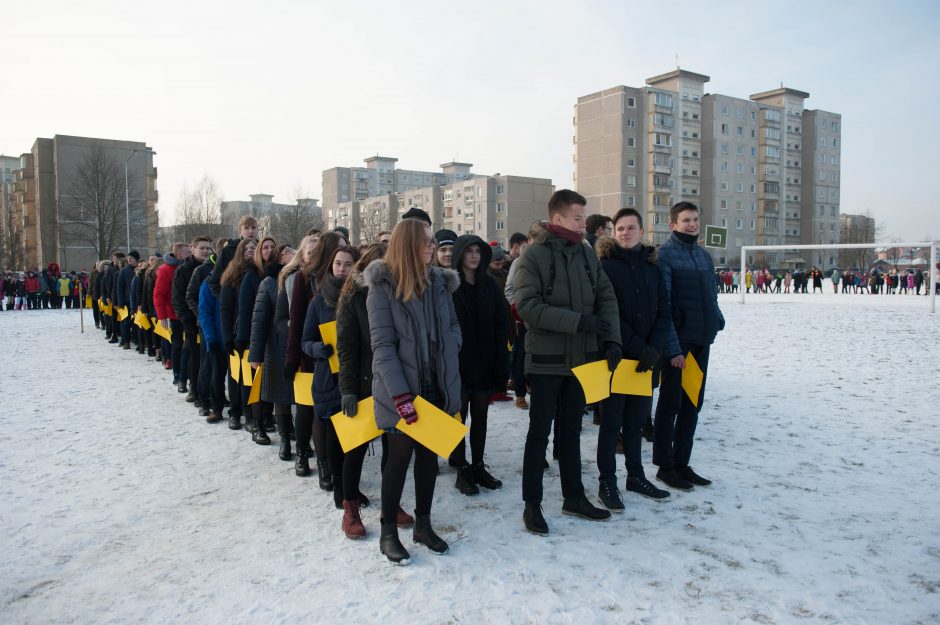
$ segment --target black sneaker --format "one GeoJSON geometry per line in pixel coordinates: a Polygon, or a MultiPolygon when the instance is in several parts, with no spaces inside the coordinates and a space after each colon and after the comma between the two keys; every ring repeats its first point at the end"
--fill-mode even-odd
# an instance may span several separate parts
{"type": "Polygon", "coordinates": [[[458,469],[457,476],[455,483],[455,488],[465,495],[471,496],[479,493],[479,489],[475,483],[473,473],[470,465],[465,465],[458,469]]]}
{"type": "Polygon", "coordinates": [[[527,531],[534,534],[543,536],[549,534],[549,529],[543,515],[539,504],[530,503],[526,503],[523,515],[523,520],[527,531]]]}
{"type": "Polygon", "coordinates": [[[676,471],[686,480],[696,486],[707,486],[712,484],[712,481],[702,477],[694,472],[690,466],[686,465],[687,466],[677,466],[676,471]]]}
{"type": "Polygon", "coordinates": [[[688,481],[679,474],[676,469],[661,469],[657,470],[656,479],[675,489],[686,491],[689,491],[693,489],[693,484],[688,481]]]}
{"type": "Polygon", "coordinates": [[[487,466],[482,463],[476,463],[471,466],[473,479],[478,485],[491,490],[496,490],[501,488],[502,482],[494,477],[486,470],[487,466]]]}
{"type": "Polygon", "coordinates": [[[579,498],[573,499],[565,499],[563,505],[562,510],[563,514],[580,517],[584,519],[597,521],[609,519],[611,514],[608,510],[602,509],[595,506],[583,495],[579,498]]]}
{"type": "Polygon", "coordinates": [[[658,488],[644,477],[639,477],[629,476],[626,482],[626,490],[656,500],[664,500],[670,496],[670,492],[658,488]]]}
{"type": "Polygon", "coordinates": [[[618,488],[614,484],[601,480],[599,488],[598,497],[603,505],[609,510],[616,512],[622,512],[625,508],[618,488]]]}

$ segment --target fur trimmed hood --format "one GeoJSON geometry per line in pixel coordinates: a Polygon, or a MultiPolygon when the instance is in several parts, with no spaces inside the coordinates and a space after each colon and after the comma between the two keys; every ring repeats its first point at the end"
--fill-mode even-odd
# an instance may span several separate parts
{"type": "MultiPolygon", "coordinates": [[[[383,259],[377,259],[368,265],[361,275],[357,275],[355,279],[357,284],[361,281],[363,286],[371,287],[380,282],[384,281],[394,284],[389,268],[383,259]]],[[[460,278],[455,270],[431,266],[430,268],[432,283],[435,279],[435,275],[442,279],[448,292],[452,293],[458,289],[460,285],[460,278]]]]}
{"type": "MultiPolygon", "coordinates": [[[[618,253],[630,253],[618,247],[614,238],[606,235],[598,238],[595,247],[598,258],[602,260],[615,257],[618,253]]],[[[652,246],[642,245],[640,252],[644,259],[651,264],[656,264],[658,256],[657,249],[652,246]]]]}

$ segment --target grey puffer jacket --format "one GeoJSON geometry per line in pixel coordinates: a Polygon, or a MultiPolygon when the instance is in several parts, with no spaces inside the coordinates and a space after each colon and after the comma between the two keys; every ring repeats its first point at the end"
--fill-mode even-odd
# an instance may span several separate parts
{"type": "Polygon", "coordinates": [[[263,371],[261,383],[261,400],[277,404],[294,404],[293,384],[285,379],[283,374],[288,332],[287,294],[284,290],[278,291],[278,279],[276,275],[269,275],[261,281],[255,300],[252,318],[248,358],[250,362],[263,362],[263,371]]]}
{"type": "MultiPolygon", "coordinates": [[[[366,302],[373,355],[373,391],[376,424],[379,429],[393,428],[399,419],[393,398],[405,394],[420,395],[421,381],[419,350],[419,333],[428,328],[422,300],[416,298],[404,303],[394,295],[397,287],[384,260],[375,260],[362,273],[369,290],[366,302]]],[[[437,329],[435,340],[440,348],[430,356],[436,359],[437,384],[443,396],[443,408],[449,415],[459,412],[461,387],[458,356],[462,343],[462,336],[451,294],[459,287],[460,281],[456,271],[431,266],[425,297],[430,297],[435,314],[433,326],[437,329]]]]}

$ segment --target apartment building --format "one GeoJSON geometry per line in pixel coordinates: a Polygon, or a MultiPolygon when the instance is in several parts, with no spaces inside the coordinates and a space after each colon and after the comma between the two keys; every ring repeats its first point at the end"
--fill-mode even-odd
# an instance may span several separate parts
{"type": "MultiPolygon", "coordinates": [[[[349,191],[355,187],[347,185],[344,196],[342,180],[350,177],[340,167],[323,171],[324,189],[324,206],[328,228],[347,227],[353,243],[370,242],[378,232],[391,229],[409,209],[419,208],[428,213],[432,220],[434,229],[448,228],[459,234],[476,234],[489,241],[497,241],[505,245],[513,232],[527,232],[533,221],[544,218],[548,201],[555,188],[550,179],[498,174],[487,176],[473,174],[471,163],[450,162],[442,164],[440,172],[417,172],[413,170],[395,170],[393,158],[372,157],[366,160],[378,173],[371,177],[363,177],[353,200],[349,191]],[[327,198],[348,198],[333,205],[327,205],[327,198]],[[366,189],[380,188],[381,192],[362,196],[366,189]],[[431,184],[416,184],[416,180],[429,180],[431,184]],[[373,178],[377,180],[378,187],[370,186],[373,178]]],[[[364,168],[352,172],[352,180],[364,168]]]]}
{"type": "Polygon", "coordinates": [[[291,211],[303,204],[313,215],[318,221],[322,216],[322,209],[319,204],[319,200],[312,198],[297,198],[296,204],[274,203],[274,195],[259,193],[250,195],[247,201],[242,200],[222,201],[220,205],[220,211],[221,223],[226,226],[231,226],[233,231],[242,215],[250,215],[256,218],[260,224],[265,224],[272,218],[285,212],[291,211]]]}
{"type": "Polygon", "coordinates": [[[156,188],[157,170],[153,165],[153,151],[142,142],[55,135],[52,139],[38,137],[30,152],[20,155],[19,168],[14,171],[13,205],[21,225],[23,252],[27,268],[38,268],[54,262],[67,269],[90,269],[99,256],[130,246],[145,254],[154,249],[156,244],[158,192],[156,188]],[[130,242],[127,237],[127,213],[130,217],[130,242]],[[97,250],[101,244],[110,245],[110,250],[97,250]]]}
{"type": "MultiPolygon", "coordinates": [[[[574,113],[575,188],[588,199],[590,212],[613,214],[622,207],[635,207],[643,214],[649,241],[658,245],[669,236],[668,207],[681,200],[694,201],[702,210],[702,223],[729,228],[727,249],[709,249],[717,266],[740,264],[740,246],[818,243],[838,243],[839,184],[838,157],[842,119],[837,114],[803,109],[808,93],[784,87],[752,95],[746,99],[704,92],[709,76],[680,69],[647,79],[645,88],[620,86],[578,98],[574,113]]],[[[750,253],[747,263],[775,267],[836,266],[838,258],[822,251],[807,258],[795,251],[750,253]]]]}
{"type": "Polygon", "coordinates": [[[425,187],[441,185],[470,177],[471,164],[454,162],[441,165],[442,171],[405,170],[396,168],[397,158],[376,155],[363,159],[367,167],[335,167],[322,172],[322,195],[323,207],[327,214],[340,203],[363,200],[367,198],[425,187]]]}

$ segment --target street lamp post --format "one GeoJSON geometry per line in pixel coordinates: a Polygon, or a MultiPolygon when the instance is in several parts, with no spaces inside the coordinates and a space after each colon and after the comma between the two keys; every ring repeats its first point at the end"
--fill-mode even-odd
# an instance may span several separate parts
{"type": "Polygon", "coordinates": [[[126,237],[127,253],[129,254],[131,250],[130,231],[129,204],[128,177],[128,162],[134,155],[140,151],[141,151],[155,155],[157,154],[150,147],[140,150],[135,148],[125,160],[125,197],[126,219],[126,237]]]}

